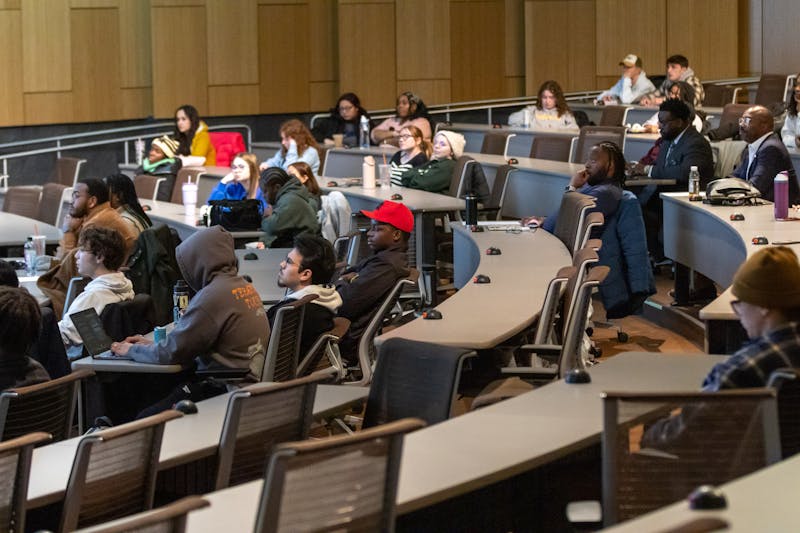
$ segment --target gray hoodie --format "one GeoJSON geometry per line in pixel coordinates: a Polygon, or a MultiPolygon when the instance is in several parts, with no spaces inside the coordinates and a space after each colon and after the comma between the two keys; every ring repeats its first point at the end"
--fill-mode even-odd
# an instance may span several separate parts
{"type": "Polygon", "coordinates": [[[238,275],[232,235],[219,226],[199,230],[183,242],[176,250],[177,263],[189,287],[196,292],[179,323],[168,336],[166,342],[150,345],[134,344],[128,354],[136,361],[160,364],[188,364],[195,357],[199,367],[250,368],[249,381],[258,381],[263,365],[270,329],[260,297],[253,287],[238,275]]]}

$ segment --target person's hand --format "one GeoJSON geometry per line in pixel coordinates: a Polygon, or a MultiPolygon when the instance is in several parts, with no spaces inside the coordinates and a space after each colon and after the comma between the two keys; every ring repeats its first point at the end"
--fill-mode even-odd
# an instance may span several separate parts
{"type": "Polygon", "coordinates": [[[799,147],[800,149],[800,135],[799,135],[795,137],[795,141],[796,147],[799,147]]]}
{"type": "Polygon", "coordinates": [[[654,105],[654,100],[647,96],[645,96],[640,99],[640,105],[645,106],[649,106],[654,105]]]}
{"type": "Polygon", "coordinates": [[[235,174],[234,176],[233,172],[229,173],[221,179],[221,183],[226,184],[228,184],[236,180],[235,174]]]}
{"type": "Polygon", "coordinates": [[[349,283],[358,276],[358,273],[354,272],[350,272],[340,276],[340,279],[349,283]]]}
{"type": "Polygon", "coordinates": [[[635,162],[628,162],[626,165],[626,170],[629,175],[633,176],[637,176],[646,175],[645,168],[641,163],[635,162]]]}
{"type": "Polygon", "coordinates": [[[67,213],[64,220],[64,227],[65,231],[73,232],[77,232],[81,226],[83,221],[83,217],[73,217],[67,213]]]}
{"type": "Polygon", "coordinates": [[[329,146],[334,146],[335,144],[334,140],[330,138],[325,138],[323,141],[324,145],[329,146]]]}
{"type": "Polygon", "coordinates": [[[612,95],[607,95],[603,97],[603,103],[607,105],[612,105],[616,103],[616,98],[612,95]]]}
{"type": "Polygon", "coordinates": [[[571,179],[569,185],[577,189],[581,188],[588,180],[588,172],[584,169],[575,174],[571,179]]]}
{"type": "Polygon", "coordinates": [[[521,218],[520,225],[525,226],[526,226],[532,223],[536,223],[537,225],[541,226],[544,220],[544,217],[536,216],[531,216],[529,217],[521,218]]]}
{"type": "Polygon", "coordinates": [[[273,209],[272,205],[268,205],[263,211],[262,217],[265,218],[271,216],[273,209]]]}
{"type": "Polygon", "coordinates": [[[643,127],[643,131],[646,133],[658,133],[659,129],[657,125],[653,124],[645,124],[643,127]]]}

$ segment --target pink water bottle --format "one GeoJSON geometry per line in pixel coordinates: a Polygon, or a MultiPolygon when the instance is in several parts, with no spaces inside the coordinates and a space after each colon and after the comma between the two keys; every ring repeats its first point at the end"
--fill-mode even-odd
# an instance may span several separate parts
{"type": "Polygon", "coordinates": [[[788,171],[782,171],[775,176],[774,181],[774,218],[777,220],[784,220],[788,218],[788,187],[789,189],[788,175],[788,171]]]}

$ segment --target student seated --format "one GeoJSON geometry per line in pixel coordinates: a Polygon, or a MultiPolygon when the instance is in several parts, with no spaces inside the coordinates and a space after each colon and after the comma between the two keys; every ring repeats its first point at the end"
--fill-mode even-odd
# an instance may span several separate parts
{"type": "Polygon", "coordinates": [[[208,198],[209,203],[213,200],[231,200],[258,199],[262,205],[262,210],[267,210],[267,204],[258,183],[258,166],[256,154],[242,152],[235,156],[231,165],[231,172],[224,176],[208,198]]]}
{"type": "MultiPolygon", "coordinates": [[[[800,368],[800,265],[794,250],[783,246],[772,246],[758,251],[739,267],[734,277],[731,291],[735,299],[731,301],[731,306],[751,341],[738,351],[712,368],[702,383],[702,391],[713,392],[727,389],[765,387],[772,372],[782,368],[800,368]]],[[[680,439],[682,429],[691,422],[692,414],[684,413],[661,420],[648,429],[643,438],[643,445],[667,450],[675,439],[680,439]]]]}
{"type": "Polygon", "coordinates": [[[397,137],[400,149],[393,156],[390,161],[390,174],[392,185],[402,186],[402,178],[407,171],[424,165],[429,159],[433,152],[433,147],[430,141],[424,139],[421,130],[412,125],[404,126],[400,131],[400,135],[397,137]]]}
{"type": "MultiPolygon", "coordinates": [[[[176,259],[182,274],[193,294],[185,313],[164,341],[156,344],[140,336],[128,337],[125,341],[111,344],[113,352],[143,363],[194,365],[199,369],[213,368],[248,369],[245,382],[256,382],[260,377],[270,333],[270,329],[260,297],[251,284],[239,276],[232,235],[218,225],[196,231],[176,248],[176,259]]],[[[189,370],[180,376],[177,387],[164,399],[142,412],[143,416],[156,413],[183,399],[197,401],[226,392],[225,385],[199,379],[189,370]]]]}
{"type": "Polygon", "coordinates": [[[526,126],[536,130],[567,131],[579,132],[579,127],[568,106],[561,87],[556,81],[548,80],[541,85],[538,92],[536,105],[530,105],[517,112],[510,114],[508,122],[510,126],[526,126]]]}
{"type": "Polygon", "coordinates": [[[644,96],[656,90],[652,82],[648,79],[646,74],[642,68],[642,63],[641,58],[634,54],[628,54],[621,60],[619,64],[622,68],[622,75],[619,81],[608,90],[604,91],[597,96],[596,103],[608,105],[629,104],[636,104],[644,96]]]}
{"type": "Polygon", "coordinates": [[[109,189],[109,199],[111,207],[117,211],[123,220],[132,226],[137,235],[146,229],[152,227],[152,222],[144,211],[139,201],[133,182],[129,177],[122,174],[107,175],[103,180],[109,189]]]}
{"type": "Polygon", "coordinates": [[[322,192],[311,167],[305,162],[300,161],[290,164],[286,169],[288,174],[298,179],[303,186],[307,189],[311,196],[316,202],[312,206],[319,210],[320,208],[322,192]]]}
{"type": "Polygon", "coordinates": [[[441,129],[434,137],[432,159],[419,167],[408,170],[402,175],[401,181],[403,186],[438,193],[444,193],[449,189],[456,160],[463,155],[463,151],[466,141],[462,134],[441,129]]]}
{"type": "Polygon", "coordinates": [[[64,344],[71,358],[80,357],[83,341],[72,321],[70,315],[91,307],[100,315],[107,304],[134,299],[135,294],[130,280],[120,271],[125,255],[125,245],[119,233],[112,229],[91,226],[82,232],[79,241],[79,248],[76,254],[77,271],[79,275],[92,278],[83,291],[73,301],[58,324],[64,344]]]}
{"type": "Polygon", "coordinates": [[[304,357],[319,336],[333,328],[333,319],[342,303],[340,295],[330,283],[336,267],[335,253],[331,244],[321,236],[313,235],[298,235],[294,240],[294,246],[280,266],[280,270],[277,277],[277,285],[288,289],[287,296],[267,310],[267,317],[272,328],[278,309],[310,294],[318,295],[305,308],[300,345],[300,360],[304,357]]]}
{"type": "Polygon", "coordinates": [[[431,126],[428,116],[427,108],[421,98],[410,91],[406,91],[398,95],[396,103],[396,116],[387,118],[372,130],[370,135],[373,144],[387,144],[399,146],[399,136],[403,128],[410,125],[420,130],[424,139],[429,142],[431,141],[431,126]]]}
{"type": "MultiPolygon", "coordinates": [[[[584,168],[572,177],[565,193],[576,191],[596,198],[596,206],[591,212],[601,212],[606,220],[616,213],[622,196],[622,188],[625,178],[625,161],[622,151],[614,142],[604,141],[594,146],[590,151],[584,168]]],[[[533,216],[522,219],[521,224],[526,225],[536,223],[549,232],[554,231],[558,214],[556,210],[555,214],[547,217],[533,216]]],[[[602,228],[598,231],[593,231],[591,238],[599,238],[602,234],[602,228]]]]}
{"type": "Polygon", "coordinates": [[[291,177],[283,170],[277,167],[271,167],[264,171],[261,178],[261,187],[272,209],[262,221],[261,229],[266,233],[261,239],[266,247],[275,248],[286,248],[291,247],[295,237],[300,234],[307,233],[318,235],[321,231],[317,216],[318,202],[300,182],[297,178],[291,177]]]}
{"type": "Polygon", "coordinates": [[[179,144],[176,151],[177,156],[181,159],[183,166],[216,166],[216,152],[210,138],[208,125],[200,119],[197,109],[193,106],[187,104],[178,108],[175,113],[175,128],[173,137],[179,144]]]}
{"type": "Polygon", "coordinates": [[[344,271],[336,283],[336,289],[342,297],[342,304],[337,315],[351,320],[350,327],[338,344],[343,358],[350,364],[358,361],[358,344],[365,329],[377,309],[397,282],[409,275],[407,250],[410,234],[413,230],[414,218],[410,210],[403,204],[386,200],[373,211],[362,210],[361,213],[372,220],[366,241],[374,254],[363,259],[355,266],[344,271]]]}
{"type": "Polygon", "coordinates": [[[369,114],[361,105],[359,97],[353,93],[344,93],[339,98],[335,107],[330,110],[330,116],[317,121],[311,131],[314,138],[319,142],[323,142],[327,145],[334,144],[333,135],[338,134],[343,135],[343,147],[355,147],[359,145],[360,120],[363,115],[370,121],[369,114]]]}
{"type": "Polygon", "coordinates": [[[40,331],[40,311],[37,302],[28,292],[23,289],[5,286],[0,286],[0,391],[12,388],[23,387],[47,381],[51,378],[42,365],[30,357],[30,350],[40,331]]]}
{"type": "Polygon", "coordinates": [[[155,176],[166,179],[159,187],[156,200],[161,201],[170,201],[178,172],[181,168],[182,164],[181,159],[177,157],[178,142],[165,135],[152,141],[147,157],[142,161],[142,165],[135,170],[135,175],[148,175],[155,176]]]}
{"type": "Polygon", "coordinates": [[[280,133],[282,146],[274,156],[261,164],[259,169],[264,170],[271,167],[277,167],[287,170],[290,165],[296,162],[306,162],[315,174],[319,172],[320,161],[317,143],[309,130],[300,120],[292,119],[281,124],[280,133]]]}

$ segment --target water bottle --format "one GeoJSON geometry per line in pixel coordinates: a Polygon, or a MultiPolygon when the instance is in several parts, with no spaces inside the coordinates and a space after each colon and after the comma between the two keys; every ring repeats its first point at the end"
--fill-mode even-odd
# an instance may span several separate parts
{"type": "Polygon", "coordinates": [[[178,280],[174,286],[173,299],[173,319],[176,325],[177,325],[180,319],[184,314],[189,302],[189,291],[187,283],[183,280],[178,280]]]}
{"type": "Polygon", "coordinates": [[[527,109],[523,109],[522,112],[522,127],[526,129],[530,127],[530,120],[531,112],[527,109]]]}
{"type": "Polygon", "coordinates": [[[698,168],[697,166],[691,166],[689,176],[688,182],[688,186],[689,200],[691,201],[700,200],[700,178],[698,168]]]}
{"type": "Polygon", "coordinates": [[[36,264],[37,254],[35,246],[32,237],[28,237],[24,245],[24,258],[28,275],[35,276],[36,268],[36,264]]]}
{"type": "Polygon", "coordinates": [[[135,152],[136,162],[137,165],[142,165],[143,159],[144,159],[145,145],[144,141],[141,139],[137,139],[134,144],[135,148],[135,152]]]}
{"type": "Polygon", "coordinates": [[[360,119],[360,127],[359,144],[361,149],[368,149],[370,146],[370,129],[369,122],[366,116],[362,115],[360,119]]]}
{"type": "Polygon", "coordinates": [[[782,171],[775,176],[774,181],[774,218],[777,220],[784,220],[788,218],[788,196],[789,180],[787,171],[782,171]]]}

